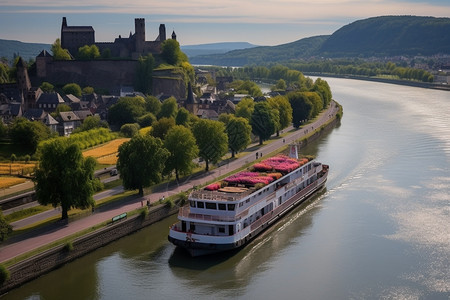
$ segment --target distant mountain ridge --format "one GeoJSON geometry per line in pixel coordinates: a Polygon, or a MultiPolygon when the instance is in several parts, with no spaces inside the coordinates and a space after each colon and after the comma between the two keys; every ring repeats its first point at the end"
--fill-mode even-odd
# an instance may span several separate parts
{"type": "Polygon", "coordinates": [[[318,36],[306,38],[291,43],[269,47],[259,47],[242,50],[237,50],[223,54],[199,56],[191,58],[191,64],[206,64],[226,66],[239,66],[251,64],[272,63],[279,63],[297,59],[305,59],[313,57],[357,57],[361,58],[412,55],[419,55],[430,56],[438,54],[445,54],[450,55],[450,18],[444,18],[409,16],[382,16],[356,21],[341,28],[329,36],[318,36]]]}
{"type": "Polygon", "coordinates": [[[181,45],[180,47],[183,52],[190,58],[195,56],[202,55],[217,54],[224,53],[235,50],[240,49],[247,49],[257,47],[257,45],[254,45],[247,42],[223,42],[219,43],[200,44],[196,45],[181,45]]]}
{"type": "Polygon", "coordinates": [[[22,42],[15,40],[8,40],[0,39],[0,57],[5,57],[10,60],[14,59],[14,55],[18,55],[22,57],[26,61],[30,59],[30,58],[34,59],[38,55],[39,55],[42,50],[45,50],[50,52],[51,46],[50,44],[38,43],[28,43],[22,42]]]}

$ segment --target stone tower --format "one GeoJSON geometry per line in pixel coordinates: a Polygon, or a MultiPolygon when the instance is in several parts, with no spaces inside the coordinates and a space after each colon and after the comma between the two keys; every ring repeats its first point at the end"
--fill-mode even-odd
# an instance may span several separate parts
{"type": "Polygon", "coordinates": [[[172,39],[175,40],[176,40],[176,34],[174,30],[172,33],[172,39]]]}
{"type": "Polygon", "coordinates": [[[164,42],[166,39],[166,29],[164,24],[160,24],[159,31],[159,37],[158,37],[160,42],[164,42]]]}
{"type": "Polygon", "coordinates": [[[135,21],[135,42],[136,52],[140,54],[144,53],[145,39],[145,19],[141,18],[136,18],[135,21]]]}

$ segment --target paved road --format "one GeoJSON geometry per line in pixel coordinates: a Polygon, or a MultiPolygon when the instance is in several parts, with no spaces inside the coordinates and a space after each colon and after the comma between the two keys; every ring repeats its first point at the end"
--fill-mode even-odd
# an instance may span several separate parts
{"type": "Polygon", "coordinates": [[[0,263],[40,247],[98,224],[122,213],[131,211],[138,208],[147,201],[155,202],[164,197],[190,189],[194,186],[201,185],[207,181],[213,180],[240,167],[246,163],[256,160],[256,152],[262,153],[266,155],[287,144],[300,138],[315,129],[319,128],[326,121],[336,114],[338,109],[333,101],[332,104],[326,111],[322,112],[318,119],[313,123],[292,132],[282,138],[273,141],[269,144],[258,147],[253,147],[255,150],[244,156],[204,174],[186,179],[181,183],[173,185],[167,185],[161,188],[156,192],[141,198],[137,197],[132,197],[105,210],[99,209],[87,216],[69,223],[57,223],[42,229],[15,238],[11,238],[8,243],[0,248],[0,263]]]}

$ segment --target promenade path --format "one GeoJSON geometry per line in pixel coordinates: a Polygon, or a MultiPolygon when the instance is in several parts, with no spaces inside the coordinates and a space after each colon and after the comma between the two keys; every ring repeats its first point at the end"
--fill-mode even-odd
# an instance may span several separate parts
{"type": "MultiPolygon", "coordinates": [[[[244,156],[229,162],[211,171],[195,176],[187,178],[177,184],[168,184],[159,188],[157,191],[143,197],[131,197],[126,200],[103,209],[97,209],[94,213],[76,220],[71,221],[67,223],[58,222],[37,230],[12,238],[4,245],[0,249],[0,263],[11,259],[15,257],[79,232],[111,219],[116,216],[122,213],[132,211],[139,208],[148,201],[152,203],[159,201],[162,197],[166,197],[189,189],[207,182],[215,180],[219,177],[235,170],[252,161],[256,160],[256,152],[266,155],[290,143],[295,141],[319,128],[331,118],[335,116],[338,110],[336,104],[332,101],[331,105],[317,117],[315,121],[297,130],[291,131],[282,138],[276,139],[265,145],[252,147],[249,149],[255,149],[244,156]]],[[[293,127],[286,129],[290,131],[293,127]]]]}

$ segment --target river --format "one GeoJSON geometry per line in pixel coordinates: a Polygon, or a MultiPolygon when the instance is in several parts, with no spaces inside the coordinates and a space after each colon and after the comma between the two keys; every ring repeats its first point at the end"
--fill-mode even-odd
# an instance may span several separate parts
{"type": "Polygon", "coordinates": [[[450,299],[450,92],[354,80],[326,78],[333,92],[333,96],[344,108],[344,115],[340,126],[318,141],[309,145],[302,153],[317,155],[317,159],[331,166],[326,190],[291,213],[241,251],[193,259],[167,242],[168,227],[175,221],[175,216],[111,244],[6,294],[3,299],[212,299],[343,299],[450,299]]]}

